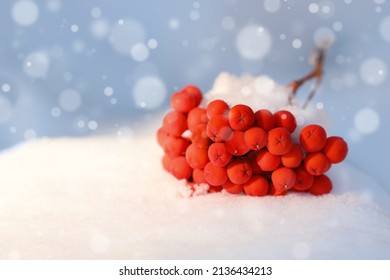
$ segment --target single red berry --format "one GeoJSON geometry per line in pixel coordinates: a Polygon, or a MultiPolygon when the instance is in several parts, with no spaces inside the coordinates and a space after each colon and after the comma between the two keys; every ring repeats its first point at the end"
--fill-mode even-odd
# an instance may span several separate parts
{"type": "Polygon", "coordinates": [[[195,143],[193,143],[187,147],[185,154],[186,158],[186,159],[189,165],[193,168],[203,169],[205,165],[209,162],[208,154],[206,149],[199,148],[195,143]]]}
{"type": "Polygon", "coordinates": [[[171,99],[170,104],[172,109],[183,113],[187,113],[191,111],[192,109],[196,107],[195,101],[193,96],[190,94],[186,92],[175,92],[171,97],[171,99]]]}
{"type": "Polygon", "coordinates": [[[201,102],[203,97],[202,92],[199,88],[193,85],[186,85],[182,90],[183,92],[187,92],[188,93],[192,96],[195,101],[195,106],[199,106],[201,102]]]}
{"type": "Polygon", "coordinates": [[[267,143],[268,139],[268,135],[266,131],[263,129],[259,127],[252,127],[245,131],[244,138],[244,140],[247,146],[252,150],[259,150],[263,148],[267,143]]]}
{"type": "Polygon", "coordinates": [[[166,154],[171,158],[175,158],[181,155],[184,155],[185,152],[190,143],[189,141],[181,137],[176,137],[168,136],[165,141],[163,149],[166,154]]]}
{"type": "Polygon", "coordinates": [[[253,196],[264,196],[268,193],[269,189],[269,181],[262,176],[255,175],[248,182],[244,184],[244,190],[246,194],[246,195],[253,196]]]}
{"type": "Polygon", "coordinates": [[[187,162],[184,156],[180,156],[173,159],[172,158],[171,165],[171,172],[176,178],[180,180],[183,179],[187,179],[191,178],[192,174],[192,169],[187,162]]]}
{"type": "Polygon", "coordinates": [[[187,128],[187,120],[186,115],[182,113],[177,111],[172,111],[168,113],[167,113],[163,119],[163,125],[162,127],[165,132],[172,136],[177,137],[181,136],[183,133],[187,128]]]}
{"type": "Polygon", "coordinates": [[[281,167],[273,171],[273,172],[271,176],[272,181],[276,190],[288,190],[292,188],[295,185],[296,181],[296,175],[294,171],[294,170],[285,167],[281,167]]]}
{"type": "Polygon", "coordinates": [[[288,153],[291,149],[293,145],[293,144],[290,132],[285,128],[281,127],[278,127],[273,129],[268,132],[268,138],[267,147],[270,152],[275,155],[283,155],[288,153]]]}
{"type": "Polygon", "coordinates": [[[309,173],[316,176],[324,174],[330,167],[330,163],[326,156],[321,152],[314,152],[316,153],[311,153],[307,154],[305,159],[304,160],[304,165],[308,173],[309,173]]]}
{"type": "Polygon", "coordinates": [[[245,131],[246,130],[253,126],[255,119],[254,113],[252,109],[249,106],[241,104],[240,104],[233,106],[229,112],[229,123],[232,129],[235,130],[245,131]]]}
{"type": "Polygon", "coordinates": [[[275,118],[275,126],[278,127],[283,127],[287,129],[290,133],[294,132],[297,126],[296,120],[293,114],[290,112],[286,110],[280,110],[274,114],[275,118]]]}
{"type": "Polygon", "coordinates": [[[252,176],[252,168],[248,160],[240,159],[234,159],[228,164],[227,169],[227,174],[230,181],[236,184],[243,184],[249,181],[252,176]]]}
{"type": "Polygon", "coordinates": [[[313,124],[305,126],[301,131],[300,134],[300,143],[303,149],[308,152],[316,152],[321,151],[321,149],[325,146],[327,139],[327,137],[325,129],[321,126],[313,124]]]}
{"type": "Polygon", "coordinates": [[[229,107],[227,103],[225,101],[218,99],[210,102],[207,107],[207,115],[208,119],[211,119],[216,116],[219,115],[225,116],[227,119],[229,111],[229,107]]]}
{"type": "Polygon", "coordinates": [[[216,186],[222,185],[228,180],[226,168],[217,166],[213,164],[209,161],[204,168],[204,176],[207,182],[211,185],[216,186]]]}
{"type": "Polygon", "coordinates": [[[224,143],[215,143],[211,144],[208,150],[208,156],[210,160],[213,164],[217,166],[222,167],[226,166],[230,161],[232,157],[232,156],[228,151],[224,143]]]}
{"type": "Polygon", "coordinates": [[[333,136],[328,138],[324,147],[322,151],[332,164],[333,163],[339,163],[343,161],[346,157],[348,153],[348,146],[346,142],[345,142],[343,138],[335,136],[333,136]]]}
{"type": "Polygon", "coordinates": [[[257,163],[261,170],[267,172],[272,171],[279,167],[281,163],[281,159],[280,156],[270,153],[267,149],[262,149],[258,154],[256,159],[257,163]]]}
{"type": "Polygon", "coordinates": [[[305,168],[304,166],[301,166],[295,170],[296,176],[296,182],[294,186],[293,187],[294,190],[299,191],[306,191],[310,189],[314,181],[314,176],[308,173],[305,168]]]}
{"type": "Polygon", "coordinates": [[[331,180],[325,175],[318,175],[320,176],[315,176],[314,181],[310,189],[309,190],[310,193],[314,195],[321,195],[325,194],[330,193],[333,187],[331,180]]]}

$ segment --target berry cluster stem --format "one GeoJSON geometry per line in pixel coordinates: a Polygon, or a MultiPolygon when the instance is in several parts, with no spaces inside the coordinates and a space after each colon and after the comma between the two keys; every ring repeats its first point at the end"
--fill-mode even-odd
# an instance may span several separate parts
{"type": "Polygon", "coordinates": [[[310,73],[303,77],[290,83],[289,86],[290,86],[292,90],[292,94],[290,95],[289,102],[291,104],[292,99],[296,94],[299,88],[308,81],[312,79],[316,79],[316,80],[303,106],[304,109],[312,99],[318,90],[320,86],[322,80],[323,74],[323,68],[325,60],[325,48],[316,48],[314,52],[315,57],[316,59],[313,70],[310,73]]]}

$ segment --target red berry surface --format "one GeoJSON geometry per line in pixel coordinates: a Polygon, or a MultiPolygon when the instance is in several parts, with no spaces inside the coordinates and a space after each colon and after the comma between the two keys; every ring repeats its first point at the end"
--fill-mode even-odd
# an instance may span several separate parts
{"type": "Polygon", "coordinates": [[[178,137],[182,135],[183,133],[187,128],[187,120],[186,115],[182,113],[177,111],[171,111],[164,117],[163,121],[163,125],[162,127],[165,132],[172,136],[178,137]]]}
{"type": "Polygon", "coordinates": [[[275,118],[275,126],[278,127],[283,127],[287,129],[290,133],[294,132],[297,126],[296,120],[293,114],[290,112],[286,110],[281,110],[279,111],[278,111],[274,114],[275,118]]]}
{"type": "Polygon", "coordinates": [[[207,135],[212,141],[217,142],[223,142],[227,140],[230,136],[232,132],[228,119],[225,116],[221,115],[217,115],[213,117],[212,117],[207,124],[206,130],[207,134],[207,135]]]}
{"type": "Polygon", "coordinates": [[[232,157],[231,153],[229,153],[225,144],[223,143],[215,143],[211,144],[208,150],[208,156],[211,162],[215,165],[221,167],[225,166],[230,162],[232,157]]]}
{"type": "Polygon", "coordinates": [[[332,190],[333,186],[332,182],[331,181],[328,176],[324,175],[319,175],[321,176],[316,176],[314,179],[314,181],[310,189],[309,190],[310,193],[314,195],[321,195],[329,193],[332,190]]]}
{"type": "Polygon", "coordinates": [[[244,140],[247,146],[252,150],[259,150],[266,146],[268,140],[268,136],[267,132],[263,129],[259,127],[252,127],[245,131],[244,138],[244,140]]]}
{"type": "Polygon", "coordinates": [[[249,147],[246,143],[244,139],[244,132],[242,131],[233,131],[231,135],[227,141],[225,143],[226,149],[227,147],[228,152],[234,156],[241,156],[247,153],[250,149],[249,147]]]}
{"type": "Polygon", "coordinates": [[[269,184],[268,180],[263,177],[264,176],[255,175],[246,183],[243,186],[245,194],[251,196],[266,196],[269,190],[269,184]]]}
{"type": "Polygon", "coordinates": [[[275,127],[275,118],[273,114],[268,110],[264,109],[262,109],[255,112],[255,121],[254,125],[257,127],[263,128],[267,132],[275,127]]]}
{"type": "Polygon", "coordinates": [[[280,167],[273,172],[271,177],[273,185],[277,191],[289,190],[290,189],[295,185],[296,181],[296,175],[295,171],[289,168],[284,167],[280,167]]]}
{"type": "Polygon", "coordinates": [[[221,100],[214,100],[209,103],[207,107],[207,115],[208,119],[210,119],[218,115],[222,115],[223,116],[228,117],[229,110],[229,106],[228,105],[225,101],[221,100]]]}
{"type": "Polygon", "coordinates": [[[197,86],[193,85],[186,85],[182,90],[182,92],[186,92],[193,97],[193,98],[195,102],[195,106],[199,106],[203,98],[203,95],[201,91],[197,86]]]}
{"type": "Polygon", "coordinates": [[[305,126],[301,131],[300,136],[300,143],[303,149],[307,152],[317,152],[321,150],[325,146],[327,139],[327,137],[325,129],[321,126],[313,124],[305,126]]]}
{"type": "Polygon", "coordinates": [[[331,163],[339,163],[343,161],[346,157],[348,153],[348,146],[346,142],[345,142],[343,138],[336,136],[331,136],[333,137],[329,137],[326,141],[326,143],[323,149],[323,152],[327,158],[328,158],[331,163]]]}
{"type": "Polygon", "coordinates": [[[252,109],[249,106],[241,104],[239,104],[234,106],[230,109],[228,117],[230,126],[234,130],[239,130],[243,131],[248,129],[253,126],[255,119],[254,113],[252,109]]]}
{"type": "Polygon", "coordinates": [[[252,169],[251,165],[248,160],[238,159],[234,159],[228,164],[227,169],[227,174],[230,181],[236,184],[243,184],[249,181],[252,176],[252,169]]]}
{"type": "Polygon", "coordinates": [[[304,161],[304,165],[308,173],[309,173],[316,176],[324,174],[329,168],[330,167],[330,163],[326,156],[321,152],[318,152],[314,153],[309,153],[306,157],[304,161]]]}
{"type": "Polygon", "coordinates": [[[283,127],[278,127],[273,129],[268,132],[268,138],[267,147],[270,152],[275,155],[282,155],[286,154],[290,151],[293,146],[293,144],[290,132],[285,128],[283,127]]]}
{"type": "Polygon", "coordinates": [[[172,109],[183,113],[187,113],[191,111],[192,109],[196,107],[196,105],[195,100],[193,96],[186,92],[177,92],[172,95],[170,103],[172,109]]]}
{"type": "Polygon", "coordinates": [[[222,185],[226,182],[228,178],[227,176],[227,172],[225,167],[220,167],[215,165],[210,162],[209,161],[204,168],[204,176],[206,180],[210,185],[217,186],[222,185]]]}

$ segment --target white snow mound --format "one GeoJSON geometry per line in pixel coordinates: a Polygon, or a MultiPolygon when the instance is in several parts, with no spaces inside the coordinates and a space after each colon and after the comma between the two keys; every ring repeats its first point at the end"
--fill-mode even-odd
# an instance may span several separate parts
{"type": "Polygon", "coordinates": [[[43,259],[47,258],[56,259],[369,259],[390,259],[390,225],[389,196],[368,176],[347,164],[335,165],[330,175],[334,183],[334,190],[331,194],[319,197],[303,194],[290,193],[284,197],[265,197],[257,198],[223,193],[185,198],[179,193],[184,183],[175,179],[161,168],[162,149],[156,144],[154,133],[134,138],[109,138],[59,139],[34,141],[4,153],[0,154],[0,258],[43,259]]]}

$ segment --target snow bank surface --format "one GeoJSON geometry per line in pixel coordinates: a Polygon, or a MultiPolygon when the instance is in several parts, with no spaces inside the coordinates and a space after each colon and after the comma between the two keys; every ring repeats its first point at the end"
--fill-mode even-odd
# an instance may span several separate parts
{"type": "Polygon", "coordinates": [[[180,194],[180,188],[184,185],[162,170],[160,163],[162,152],[156,143],[154,135],[149,134],[135,138],[97,138],[42,140],[29,143],[0,155],[0,258],[43,259],[289,259],[390,259],[390,197],[368,176],[347,164],[335,165],[330,175],[334,183],[334,192],[322,197],[291,193],[284,197],[267,197],[257,198],[219,193],[185,199],[180,194]]]}

